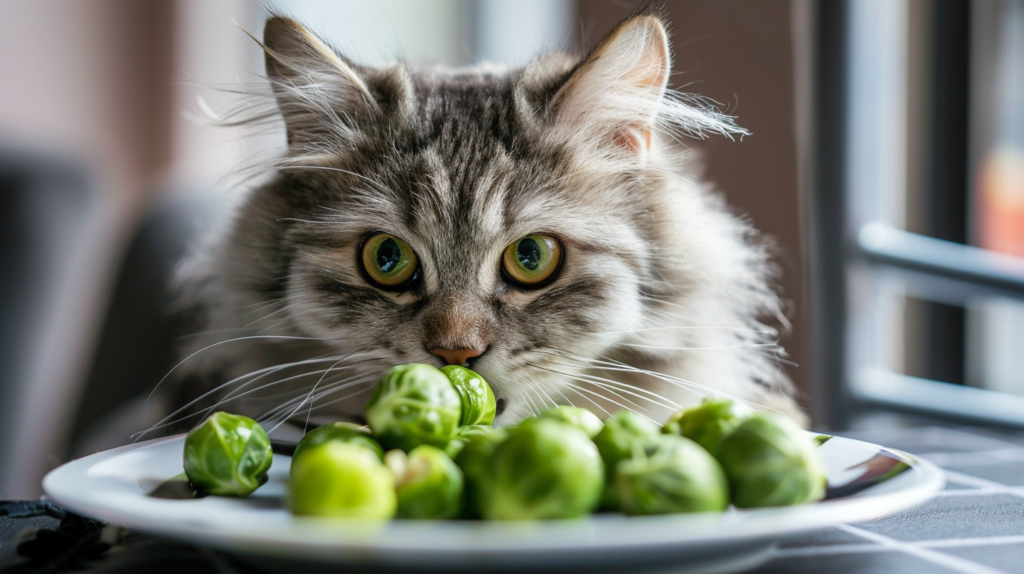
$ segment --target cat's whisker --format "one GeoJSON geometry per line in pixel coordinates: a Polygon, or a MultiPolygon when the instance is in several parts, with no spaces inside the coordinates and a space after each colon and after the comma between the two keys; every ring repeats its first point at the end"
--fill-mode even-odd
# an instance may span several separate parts
{"type": "Polygon", "coordinates": [[[566,403],[567,405],[575,407],[576,405],[572,403],[572,401],[567,397],[565,395],[560,389],[555,389],[555,393],[556,391],[566,403]]]}
{"type": "Polygon", "coordinates": [[[524,388],[524,392],[519,395],[527,404],[529,408],[531,416],[537,416],[541,411],[537,409],[536,405],[531,397],[526,393],[524,388]]]}
{"type": "MultiPolygon", "coordinates": [[[[331,369],[307,372],[274,382],[262,385],[243,394],[249,394],[286,381],[306,376],[324,373],[331,369]]],[[[330,356],[308,360],[309,363],[320,363],[332,361],[341,362],[352,358],[358,355],[358,351],[347,355],[339,356],[330,356]]],[[[222,398],[225,400],[230,399],[236,396],[242,389],[256,381],[258,379],[253,379],[234,389],[222,398]]],[[[355,361],[343,366],[344,369],[349,369],[370,361],[370,359],[355,361]]],[[[301,361],[301,362],[279,365],[279,367],[286,368],[305,365],[307,361],[301,361]]],[[[336,362],[334,368],[338,367],[336,362]]]]}
{"type": "MultiPolygon", "coordinates": [[[[284,318],[267,327],[266,327],[257,332],[259,333],[263,333],[271,330],[286,322],[290,319],[294,319],[294,315],[286,315],[284,318]]],[[[288,307],[286,307],[281,310],[288,310],[288,307]]],[[[271,315],[278,313],[276,311],[275,313],[271,313],[271,315]]],[[[264,319],[269,318],[269,314],[266,318],[265,316],[264,319]]]]}
{"type": "Polygon", "coordinates": [[[748,332],[762,334],[774,334],[773,330],[758,329],[738,327],[712,326],[699,326],[678,325],[674,326],[654,327],[649,328],[633,329],[602,331],[595,332],[595,334],[615,334],[620,333],[627,334],[657,331],[690,330],[716,330],[729,331],[748,332]]]}
{"type": "MultiPolygon", "coordinates": [[[[340,360],[327,369],[327,370],[316,383],[315,383],[307,396],[307,398],[312,396],[316,391],[317,387],[330,372],[342,362],[342,360],[340,360]]],[[[289,418],[299,411],[304,403],[304,400],[293,410],[289,418]]],[[[308,429],[308,416],[307,414],[306,426],[308,429]]]]}
{"type": "Polygon", "coordinates": [[[542,408],[538,412],[542,412],[547,409],[547,402],[539,391],[538,387],[532,379],[530,384],[526,386],[527,391],[532,392],[534,396],[537,400],[542,408]]]}
{"type": "Polygon", "coordinates": [[[553,408],[558,406],[558,404],[549,394],[546,390],[540,387],[538,387],[539,392],[553,405],[553,408]]]}
{"type": "Polygon", "coordinates": [[[269,300],[270,301],[262,301],[243,306],[242,309],[246,311],[242,315],[247,316],[254,312],[258,312],[269,307],[286,303],[288,300],[282,297],[269,300]]]}
{"type": "Polygon", "coordinates": [[[564,349],[558,349],[565,353],[569,353],[575,357],[568,357],[559,353],[547,352],[538,350],[538,352],[571,361],[576,360],[580,361],[578,368],[585,369],[597,369],[601,370],[642,374],[658,379],[693,393],[700,397],[707,395],[700,391],[728,398],[754,406],[763,407],[755,403],[744,400],[711,387],[676,377],[672,377],[659,372],[643,369],[602,356],[597,359],[579,356],[564,349]]]}
{"type": "MultiPolygon", "coordinates": [[[[196,413],[207,415],[213,411],[227,404],[260,392],[272,387],[280,385],[295,380],[318,375],[328,371],[324,369],[305,372],[272,381],[242,392],[237,393],[233,392],[223,397],[211,406],[196,413]]],[[[259,398],[270,398],[265,396],[259,398]]],[[[241,389],[234,389],[236,391],[241,389]]]]}
{"type": "MultiPolygon", "coordinates": [[[[676,409],[681,408],[681,405],[655,392],[623,382],[585,373],[579,373],[577,376],[588,380],[593,379],[600,382],[593,383],[600,385],[608,385],[620,388],[626,393],[647,401],[667,409],[676,409]]],[[[571,367],[580,367],[580,365],[574,365],[570,363],[555,363],[571,367]]],[[[572,374],[550,369],[554,372],[568,376],[573,376],[572,374]]],[[[532,365],[538,368],[544,368],[537,365],[532,365]]]]}
{"type": "Polygon", "coordinates": [[[206,336],[223,333],[227,333],[245,331],[251,331],[250,327],[238,327],[236,328],[231,328],[213,329],[180,335],[176,336],[173,340],[177,341],[189,339],[193,339],[206,336]]]}
{"type": "MultiPolygon", "coordinates": [[[[236,400],[242,399],[249,395],[267,388],[293,380],[299,379],[303,377],[315,375],[324,371],[313,371],[277,380],[240,394],[218,400],[215,404],[205,409],[197,410],[191,413],[185,414],[177,418],[173,418],[176,414],[185,410],[188,406],[180,408],[157,423],[144,431],[132,435],[133,440],[143,436],[154,431],[176,425],[186,420],[197,417],[204,418],[216,409],[236,400]]],[[[295,392],[305,393],[305,391],[300,391],[296,390],[295,392]]],[[[260,397],[265,399],[269,397],[260,397]]],[[[192,403],[197,402],[194,399],[192,403]]]]}
{"type": "Polygon", "coordinates": [[[590,403],[596,408],[602,412],[607,416],[612,416],[610,412],[602,406],[589,397],[578,390],[571,385],[567,385],[566,388],[567,388],[578,395],[585,400],[590,403]]]}
{"type": "MultiPolygon", "coordinates": [[[[278,314],[289,310],[289,306],[283,301],[279,308],[272,311],[252,321],[247,321],[247,327],[251,328],[278,314]]],[[[258,332],[263,333],[266,329],[258,332]]],[[[248,314],[242,317],[246,317],[250,314],[248,314]]]]}
{"type": "MultiPolygon", "coordinates": [[[[240,389],[264,377],[289,368],[305,365],[336,360],[338,357],[328,357],[326,358],[317,358],[271,366],[247,373],[217,386],[185,404],[145,430],[132,435],[133,440],[159,429],[168,427],[199,415],[204,412],[208,413],[214,408],[223,404],[233,396],[240,389]],[[202,410],[177,419],[173,419],[177,415],[184,412],[204,399],[221,391],[225,388],[250,377],[254,377],[247,381],[220,400],[211,409],[202,410]]],[[[259,389],[281,382],[308,375],[312,373],[305,373],[259,387],[259,389]]]]}
{"type": "Polygon", "coordinates": [[[249,340],[258,339],[294,340],[317,341],[323,341],[326,339],[314,337],[290,336],[276,335],[252,335],[250,336],[238,337],[211,344],[196,351],[188,355],[173,367],[158,382],[147,398],[149,401],[155,393],[167,378],[186,362],[197,355],[213,348],[230,343],[249,340]]]}
{"type": "MultiPolygon", "coordinates": [[[[530,364],[535,368],[544,370],[561,375],[569,379],[578,383],[589,384],[593,385],[610,393],[634,407],[648,413],[653,414],[652,412],[618,393],[613,386],[588,379],[585,375],[576,375],[540,366],[535,364],[530,364]]],[[[648,398],[626,391],[624,391],[639,398],[647,400],[667,409],[672,409],[648,398]]]]}
{"type": "MultiPolygon", "coordinates": [[[[215,405],[206,409],[206,413],[212,412],[213,409],[230,401],[236,400],[246,396],[289,381],[319,374],[322,374],[321,381],[333,370],[338,370],[337,363],[331,368],[324,370],[320,370],[303,373],[272,382],[236,395],[234,394],[238,389],[232,392],[232,394],[225,397],[215,405]]],[[[370,361],[360,361],[340,367],[341,369],[348,370],[370,361]]],[[[295,389],[284,394],[288,394],[297,392],[304,395],[308,392],[303,389],[295,389]]],[[[264,400],[270,397],[261,396],[260,399],[264,400]]],[[[343,357],[339,362],[352,356],[347,357],[343,357]]],[[[340,377],[343,373],[338,373],[340,377]]]]}
{"type": "Polygon", "coordinates": [[[672,376],[658,372],[639,368],[617,361],[609,361],[619,366],[615,367],[598,367],[605,370],[632,372],[645,374],[681,388],[685,388],[701,397],[709,395],[726,398],[762,410],[779,411],[773,407],[745,399],[719,389],[677,377],[672,376]],[[707,394],[703,394],[694,389],[700,389],[707,394]]]}
{"type": "MultiPolygon", "coordinates": [[[[354,392],[339,398],[334,399],[325,403],[320,404],[310,410],[321,410],[326,408],[334,404],[348,400],[355,396],[372,390],[374,388],[371,386],[354,392]]],[[[363,382],[369,382],[368,380],[363,382]]]]}
{"type": "MultiPolygon", "coordinates": [[[[321,386],[317,396],[321,393],[325,393],[342,386],[350,386],[359,382],[372,378],[372,376],[367,374],[353,374],[347,375],[340,373],[321,386]]],[[[260,417],[261,419],[269,417],[274,418],[291,409],[298,403],[308,400],[309,392],[307,388],[295,389],[296,396],[278,405],[263,413],[260,417]]]]}
{"type": "MultiPolygon", "coordinates": [[[[648,420],[656,424],[661,424],[649,417],[630,408],[600,393],[573,383],[565,382],[566,386],[578,392],[581,392],[593,395],[603,400],[613,404],[623,410],[627,410],[633,412],[639,416],[648,420]]],[[[608,411],[603,408],[600,409],[607,413],[608,411]]]]}
{"type": "MultiPolygon", "coordinates": [[[[322,386],[316,396],[318,398],[328,395],[333,392],[371,381],[375,378],[372,375],[359,375],[341,376],[322,386]]],[[[283,414],[293,409],[296,404],[308,400],[309,393],[304,388],[299,395],[280,404],[263,413],[259,418],[261,420],[273,420],[279,418],[283,414]]],[[[283,417],[285,419],[289,419],[292,415],[290,414],[283,417]]]]}
{"type": "Polygon", "coordinates": [[[654,349],[659,350],[684,351],[726,350],[756,348],[769,348],[777,346],[773,343],[755,343],[740,345],[726,345],[698,347],[676,347],[627,343],[622,343],[622,346],[640,348],[654,349]]]}

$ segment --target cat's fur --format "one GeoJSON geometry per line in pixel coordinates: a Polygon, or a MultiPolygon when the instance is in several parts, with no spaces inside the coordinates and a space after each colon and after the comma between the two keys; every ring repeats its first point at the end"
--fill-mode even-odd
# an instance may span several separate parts
{"type": "Polygon", "coordinates": [[[801,417],[781,368],[775,330],[761,321],[781,317],[765,243],[748,223],[730,212],[720,196],[693,179],[675,138],[685,134],[744,133],[706,103],[667,90],[670,52],[664,27],[657,15],[641,14],[623,22],[585,59],[549,54],[518,71],[487,67],[414,71],[400,63],[384,67],[355,66],[293,20],[276,16],[267,21],[263,37],[268,76],[287,132],[288,150],[268,182],[249,192],[229,223],[201,247],[181,269],[182,306],[194,312],[205,335],[189,339],[175,374],[183,396],[191,399],[231,381],[192,406],[209,406],[213,399],[236,398],[219,408],[280,419],[313,411],[331,417],[359,414],[375,378],[390,365],[413,362],[444,364],[429,348],[487,349],[473,364],[508,406],[497,422],[510,423],[553,404],[570,402],[602,413],[628,407],[659,422],[672,410],[709,394],[736,397],[801,417]],[[421,280],[409,291],[394,293],[371,287],[360,270],[358,252],[364,236],[378,230],[407,240],[421,260],[421,280]],[[537,291],[509,285],[500,272],[502,250],[518,238],[538,232],[559,237],[565,248],[564,264],[556,281],[537,291]]]}

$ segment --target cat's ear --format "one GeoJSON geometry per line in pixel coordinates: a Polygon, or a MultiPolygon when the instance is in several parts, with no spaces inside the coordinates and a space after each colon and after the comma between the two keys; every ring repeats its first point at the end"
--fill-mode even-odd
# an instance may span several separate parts
{"type": "Polygon", "coordinates": [[[339,55],[323,41],[294,20],[285,17],[275,16],[266,21],[262,44],[265,54],[265,68],[286,126],[289,146],[316,141],[328,133],[335,134],[355,131],[358,117],[375,111],[378,107],[365,82],[353,65],[339,55]]]}
{"type": "Polygon", "coordinates": [[[577,67],[552,100],[555,128],[578,134],[584,134],[641,154],[651,147],[651,136],[665,93],[671,68],[670,51],[665,27],[656,16],[645,14],[628,19],[617,26],[577,67]]]}

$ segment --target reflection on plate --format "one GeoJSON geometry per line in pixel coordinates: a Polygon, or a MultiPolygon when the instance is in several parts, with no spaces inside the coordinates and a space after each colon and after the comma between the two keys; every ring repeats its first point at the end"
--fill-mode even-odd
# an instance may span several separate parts
{"type": "Polygon", "coordinates": [[[378,565],[414,569],[488,568],[568,568],[671,564],[673,572],[740,571],[764,561],[777,536],[841,523],[868,520],[910,508],[927,500],[943,487],[944,479],[939,468],[904,453],[841,437],[828,439],[819,446],[829,479],[828,499],[816,504],[794,507],[728,511],[722,514],[639,517],[605,514],[579,520],[519,523],[467,521],[396,521],[372,524],[292,517],[282,506],[290,458],[276,453],[268,482],[246,500],[214,497],[177,499],[147,496],[182,472],[183,435],[119,448],[74,461],[49,473],[42,484],[49,498],[76,512],[143,531],[259,557],[261,564],[275,564],[309,573],[318,567],[335,568],[339,565],[378,565]]]}

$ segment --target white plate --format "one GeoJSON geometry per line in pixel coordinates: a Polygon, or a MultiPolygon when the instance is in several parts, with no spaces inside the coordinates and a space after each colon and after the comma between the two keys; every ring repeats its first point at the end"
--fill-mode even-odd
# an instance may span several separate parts
{"type": "Polygon", "coordinates": [[[77,513],[140,530],[226,550],[307,574],[320,566],[359,565],[417,569],[488,568],[548,568],[672,564],[672,572],[735,571],[754,566],[765,559],[778,536],[837,524],[868,520],[911,508],[931,498],[945,483],[941,469],[907,454],[859,441],[835,437],[820,447],[831,487],[856,489],[874,469],[876,475],[894,464],[905,463],[906,471],[853,494],[805,506],[727,512],[723,514],[638,517],[599,515],[580,520],[521,523],[468,521],[394,521],[384,524],[294,518],[281,505],[291,458],[275,454],[268,482],[247,499],[209,497],[190,500],[167,500],[147,496],[158,484],[182,472],[183,435],[113,449],[65,464],[44,477],[43,488],[53,501],[77,513]]]}

